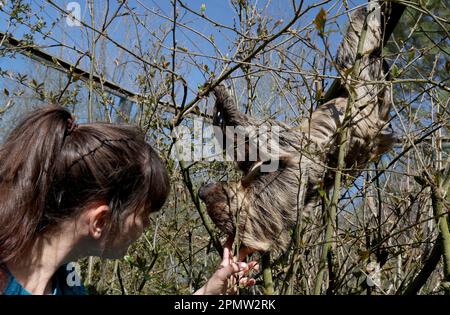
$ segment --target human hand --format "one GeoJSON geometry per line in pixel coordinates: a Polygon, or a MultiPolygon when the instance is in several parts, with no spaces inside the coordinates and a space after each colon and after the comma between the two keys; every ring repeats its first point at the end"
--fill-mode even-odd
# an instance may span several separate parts
{"type": "Polygon", "coordinates": [[[207,282],[204,286],[194,293],[196,295],[207,295],[232,294],[237,293],[237,283],[240,286],[245,286],[249,287],[254,285],[256,281],[252,278],[245,275],[251,271],[259,268],[256,261],[252,261],[248,263],[240,261],[253,251],[248,248],[241,249],[239,253],[239,261],[233,256],[232,251],[233,238],[231,235],[224,244],[222,261],[217,270],[207,282]]]}

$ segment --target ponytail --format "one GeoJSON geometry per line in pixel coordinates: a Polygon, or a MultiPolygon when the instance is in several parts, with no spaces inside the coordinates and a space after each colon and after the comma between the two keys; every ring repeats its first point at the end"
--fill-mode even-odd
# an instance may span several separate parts
{"type": "Polygon", "coordinates": [[[9,135],[0,150],[0,257],[2,261],[10,260],[14,255],[22,252],[29,241],[34,239],[39,231],[39,225],[45,212],[47,196],[51,188],[56,164],[69,129],[68,125],[73,119],[70,113],[61,107],[48,107],[44,109],[39,109],[27,115],[9,135]]]}

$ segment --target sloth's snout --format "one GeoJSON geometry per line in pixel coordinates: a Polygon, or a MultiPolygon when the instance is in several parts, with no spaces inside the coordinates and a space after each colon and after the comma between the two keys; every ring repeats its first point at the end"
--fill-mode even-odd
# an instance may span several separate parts
{"type": "Polygon", "coordinates": [[[205,201],[207,197],[211,192],[214,186],[214,183],[210,183],[205,185],[204,185],[201,187],[200,187],[198,192],[199,198],[205,201]]]}

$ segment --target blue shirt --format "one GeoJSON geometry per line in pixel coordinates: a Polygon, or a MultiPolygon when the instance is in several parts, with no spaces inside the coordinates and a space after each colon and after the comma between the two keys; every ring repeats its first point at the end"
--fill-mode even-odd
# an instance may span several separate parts
{"type": "MultiPolygon", "coordinates": [[[[75,271],[70,269],[66,263],[58,269],[54,275],[52,279],[52,295],[87,295],[84,287],[81,283],[78,285],[72,283],[72,281],[67,280],[74,275],[75,271]]],[[[22,286],[9,271],[5,266],[0,266],[0,278],[6,285],[2,291],[0,288],[0,293],[6,295],[31,295],[31,292],[22,287],[22,286]]],[[[75,275],[77,277],[79,276],[75,275]]]]}

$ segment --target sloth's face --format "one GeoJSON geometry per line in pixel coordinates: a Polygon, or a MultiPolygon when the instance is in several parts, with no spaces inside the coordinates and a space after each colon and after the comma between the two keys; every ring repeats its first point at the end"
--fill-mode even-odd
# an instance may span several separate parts
{"type": "Polygon", "coordinates": [[[248,252],[259,251],[266,251],[271,247],[272,243],[259,228],[261,225],[255,211],[255,204],[257,197],[253,195],[251,191],[242,186],[242,181],[229,183],[223,182],[208,184],[199,188],[199,196],[205,204],[208,214],[216,226],[223,232],[229,236],[235,235],[237,225],[239,228],[239,238],[242,246],[244,246],[248,252]]]}
{"type": "Polygon", "coordinates": [[[216,182],[218,183],[213,183],[202,186],[199,190],[199,198],[205,203],[208,214],[219,229],[228,235],[233,235],[235,232],[235,226],[237,210],[240,206],[238,196],[239,192],[237,183],[216,182]]]}

